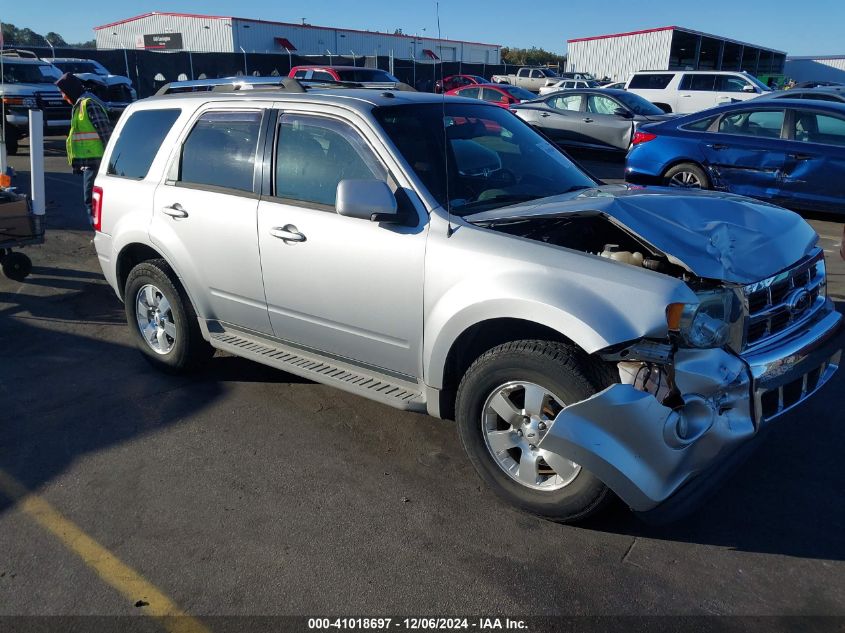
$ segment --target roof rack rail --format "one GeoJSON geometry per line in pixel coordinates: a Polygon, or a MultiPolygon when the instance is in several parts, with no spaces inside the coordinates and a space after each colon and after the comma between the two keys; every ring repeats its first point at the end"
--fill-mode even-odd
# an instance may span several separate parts
{"type": "Polygon", "coordinates": [[[0,49],[0,55],[4,56],[21,58],[40,59],[34,52],[22,49],[0,49]]]}
{"type": "Polygon", "coordinates": [[[243,90],[241,86],[234,84],[221,84],[212,88],[212,92],[248,92],[282,90],[292,93],[303,93],[310,90],[329,89],[366,89],[375,90],[416,91],[413,87],[402,82],[357,82],[330,80],[312,80],[289,78],[281,78],[278,83],[260,84],[251,85],[249,90],[243,90]]]}

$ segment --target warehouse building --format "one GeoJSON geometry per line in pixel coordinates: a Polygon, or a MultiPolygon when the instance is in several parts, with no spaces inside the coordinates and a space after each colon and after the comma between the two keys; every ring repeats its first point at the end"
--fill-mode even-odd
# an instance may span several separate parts
{"type": "Polygon", "coordinates": [[[786,59],[784,74],[797,82],[816,81],[825,81],[836,82],[845,84],[845,54],[836,56],[791,56],[786,59]]]}
{"type": "Polygon", "coordinates": [[[316,26],[304,23],[300,24],[230,17],[161,12],[152,12],[105,25],[95,27],[97,49],[134,48],[164,51],[180,50],[198,52],[294,53],[300,55],[386,56],[421,61],[458,61],[466,63],[498,64],[500,59],[500,45],[434,38],[397,33],[391,34],[379,32],[316,26]]]}
{"type": "Polygon", "coordinates": [[[609,77],[616,81],[626,80],[632,73],[641,70],[744,70],[759,77],[782,75],[786,54],[781,51],[675,26],[668,26],[645,30],[567,40],[568,52],[567,71],[587,71],[598,77],[609,77]]]}

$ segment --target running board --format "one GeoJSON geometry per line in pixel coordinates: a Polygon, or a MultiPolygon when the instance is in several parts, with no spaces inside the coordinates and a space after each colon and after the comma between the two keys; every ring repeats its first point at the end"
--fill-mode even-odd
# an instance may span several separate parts
{"type": "Polygon", "coordinates": [[[417,384],[363,368],[341,361],[326,358],[314,352],[308,352],[273,341],[269,341],[254,335],[229,330],[222,332],[209,332],[210,342],[214,347],[231,353],[284,371],[401,409],[426,412],[425,399],[417,384]]]}

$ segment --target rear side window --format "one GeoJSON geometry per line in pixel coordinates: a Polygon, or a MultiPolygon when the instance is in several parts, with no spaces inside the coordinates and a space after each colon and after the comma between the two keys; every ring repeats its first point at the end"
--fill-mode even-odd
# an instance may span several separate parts
{"type": "Polygon", "coordinates": [[[579,94],[574,95],[562,95],[553,97],[547,101],[548,105],[553,108],[558,110],[579,111],[581,107],[582,96],[579,94]]]}
{"type": "Polygon", "coordinates": [[[330,206],[335,206],[337,184],[346,179],[370,179],[387,180],[387,173],[375,157],[361,136],[347,124],[329,119],[295,115],[284,115],[280,121],[277,141],[274,190],[277,197],[330,206]]]}
{"type": "Polygon", "coordinates": [[[666,88],[674,77],[672,73],[664,73],[660,74],[636,74],[631,79],[628,87],[632,89],[650,89],[661,90],[666,88]]]}
{"type": "Polygon", "coordinates": [[[111,175],[135,179],[145,178],[154,159],[161,146],[164,139],[181,113],[181,109],[154,109],[137,111],[131,115],[122,128],[110,156],[107,173],[111,175]]]}
{"type": "Polygon", "coordinates": [[[784,110],[766,110],[762,111],[748,111],[726,114],[719,123],[719,132],[724,133],[769,138],[780,138],[784,119],[784,110]]]}
{"type": "Polygon", "coordinates": [[[805,99],[835,102],[842,103],[843,99],[833,95],[820,93],[804,93],[801,97],[805,99]]]}
{"type": "Polygon", "coordinates": [[[183,144],[178,182],[188,184],[213,186],[252,192],[253,184],[255,157],[262,113],[255,111],[249,112],[206,112],[198,120],[183,144]]]}
{"type": "Polygon", "coordinates": [[[682,129],[694,131],[707,131],[713,123],[718,116],[718,115],[698,120],[688,124],[681,126],[682,129]]]}
{"type": "Polygon", "coordinates": [[[458,96],[477,99],[479,98],[480,90],[479,88],[466,88],[458,91],[458,96]]]}
{"type": "Polygon", "coordinates": [[[715,75],[704,75],[688,74],[683,77],[680,86],[680,90],[701,91],[713,91],[715,87],[716,77],[715,75]]]}

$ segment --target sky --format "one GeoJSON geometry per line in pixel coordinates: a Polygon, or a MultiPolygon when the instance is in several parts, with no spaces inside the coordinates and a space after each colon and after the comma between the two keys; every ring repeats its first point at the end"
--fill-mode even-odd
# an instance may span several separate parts
{"type": "MultiPolygon", "coordinates": [[[[567,39],[675,25],[785,51],[790,55],[845,55],[845,39],[842,34],[845,21],[845,2],[837,0],[741,0],[672,1],[638,0],[573,0],[548,3],[521,3],[510,0],[459,1],[441,0],[440,5],[440,28],[443,37],[527,48],[534,46],[559,53],[565,53],[567,39]]],[[[409,34],[437,36],[437,13],[435,0],[352,0],[268,2],[264,0],[156,0],[159,4],[135,0],[88,0],[82,3],[54,0],[3,0],[0,21],[13,23],[19,28],[28,27],[39,33],[57,32],[68,41],[93,40],[93,27],[151,11],[162,11],[234,16],[296,23],[305,17],[309,24],[391,32],[398,28],[409,34]]]]}

